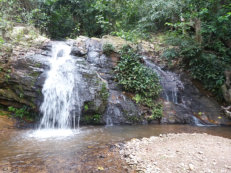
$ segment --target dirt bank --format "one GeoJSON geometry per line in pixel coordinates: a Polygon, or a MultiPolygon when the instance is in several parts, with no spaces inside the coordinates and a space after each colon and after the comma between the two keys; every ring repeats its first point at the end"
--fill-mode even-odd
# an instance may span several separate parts
{"type": "Polygon", "coordinates": [[[220,172],[226,173],[231,172],[231,140],[224,138],[210,135],[206,134],[187,134],[183,133],[181,134],[175,134],[161,135],[158,137],[144,138],[140,140],[138,139],[133,139],[125,144],[120,152],[122,159],[125,159],[128,164],[139,172],[152,173],[184,173],[188,172],[197,173],[216,173],[220,172]]]}

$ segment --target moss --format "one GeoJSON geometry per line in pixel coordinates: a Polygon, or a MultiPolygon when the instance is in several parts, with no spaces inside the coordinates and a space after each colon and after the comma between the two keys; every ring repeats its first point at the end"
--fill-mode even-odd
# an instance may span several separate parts
{"type": "Polygon", "coordinates": [[[89,109],[89,108],[88,104],[85,104],[84,107],[84,111],[88,111],[89,109]]]}
{"type": "Polygon", "coordinates": [[[103,83],[101,88],[100,93],[99,93],[102,98],[104,102],[106,102],[109,96],[109,92],[106,86],[106,83],[103,83]]]}
{"type": "Polygon", "coordinates": [[[108,43],[107,43],[103,45],[103,53],[108,56],[115,51],[115,49],[113,45],[108,43]]]}
{"type": "Polygon", "coordinates": [[[33,72],[29,74],[32,78],[33,77],[37,78],[40,74],[40,72],[33,72]]]}
{"type": "Polygon", "coordinates": [[[83,73],[85,74],[82,74],[83,78],[89,79],[93,79],[94,78],[92,74],[87,73],[83,73]]]}
{"type": "Polygon", "coordinates": [[[33,102],[27,100],[23,98],[21,98],[13,91],[9,89],[0,89],[0,95],[10,100],[14,100],[22,104],[27,105],[33,108],[37,107],[32,103],[33,102]]]}
{"type": "Polygon", "coordinates": [[[19,84],[20,85],[17,85],[13,86],[13,89],[19,97],[19,98],[23,98],[24,97],[24,93],[23,86],[19,84]]]}
{"type": "Polygon", "coordinates": [[[35,66],[35,67],[40,68],[41,66],[41,64],[40,63],[36,63],[35,66]]]}
{"type": "Polygon", "coordinates": [[[9,112],[4,110],[0,107],[0,116],[10,116],[10,113],[9,112]]]}
{"type": "Polygon", "coordinates": [[[127,116],[127,120],[131,121],[133,123],[138,123],[142,121],[142,118],[138,116],[127,116]]]}

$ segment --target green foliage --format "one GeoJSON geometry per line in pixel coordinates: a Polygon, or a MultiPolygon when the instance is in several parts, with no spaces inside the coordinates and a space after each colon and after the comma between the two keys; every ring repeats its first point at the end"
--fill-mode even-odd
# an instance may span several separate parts
{"type": "Polygon", "coordinates": [[[136,94],[134,98],[133,96],[133,98],[137,104],[141,102],[142,101],[142,97],[138,94],[136,94]]]}
{"type": "Polygon", "coordinates": [[[147,32],[151,32],[159,30],[159,29],[163,30],[166,28],[164,27],[166,22],[174,21],[178,21],[180,17],[181,11],[183,5],[182,1],[168,0],[154,0],[156,1],[149,0],[145,0],[142,6],[141,12],[142,16],[139,21],[139,27],[146,31],[147,32]]]}
{"type": "Polygon", "coordinates": [[[152,114],[153,118],[158,118],[163,115],[162,114],[161,112],[156,111],[158,107],[157,107],[155,103],[161,91],[161,88],[158,77],[153,71],[144,66],[141,62],[141,58],[133,49],[128,46],[125,46],[121,51],[121,58],[116,68],[116,78],[120,84],[124,87],[125,90],[135,94],[133,98],[137,104],[140,104],[149,108],[153,110],[155,110],[152,114]]]}
{"type": "Polygon", "coordinates": [[[168,58],[166,59],[182,58],[183,65],[187,68],[193,78],[199,80],[203,83],[205,88],[213,93],[220,98],[221,94],[221,87],[224,83],[225,81],[224,70],[228,67],[224,60],[222,59],[212,52],[207,52],[203,51],[203,49],[198,43],[193,40],[192,39],[178,36],[179,37],[169,37],[167,40],[168,43],[177,47],[178,48],[175,48],[169,49],[164,52],[163,57],[168,58]]]}
{"type": "Polygon", "coordinates": [[[19,23],[24,23],[28,22],[30,17],[29,10],[33,5],[32,4],[30,0],[19,1],[17,0],[4,0],[0,1],[0,17],[3,19],[1,20],[12,21],[19,23]]]}
{"type": "Polygon", "coordinates": [[[8,106],[8,111],[12,113],[13,113],[13,115],[14,117],[22,119],[26,117],[29,117],[30,115],[27,107],[25,106],[19,109],[12,106],[10,106],[9,108],[8,106]]]}
{"type": "Polygon", "coordinates": [[[109,93],[105,82],[104,84],[103,82],[102,87],[100,93],[100,95],[104,101],[108,101],[107,100],[109,96],[109,93]]]}
{"type": "Polygon", "coordinates": [[[136,94],[140,94],[141,96],[154,99],[158,97],[161,90],[161,89],[157,75],[151,70],[146,67],[142,64],[141,63],[141,59],[139,55],[131,48],[127,46],[121,50],[121,58],[116,68],[116,78],[120,84],[124,87],[125,90],[136,94]]]}
{"type": "Polygon", "coordinates": [[[178,50],[174,48],[169,48],[171,49],[167,49],[163,52],[162,57],[166,58],[168,60],[172,60],[179,56],[179,51],[178,50]]]}
{"type": "Polygon", "coordinates": [[[114,53],[115,49],[112,44],[104,44],[103,47],[103,53],[107,55],[108,57],[113,51],[114,53]]]}
{"type": "Polygon", "coordinates": [[[88,104],[85,104],[84,107],[84,111],[88,111],[89,107],[88,104]]]}
{"type": "Polygon", "coordinates": [[[87,124],[95,124],[96,125],[101,124],[101,120],[102,116],[99,114],[95,114],[93,115],[85,115],[84,118],[84,122],[87,124]]]}
{"type": "Polygon", "coordinates": [[[143,32],[143,31],[138,28],[138,29],[125,31],[122,29],[118,31],[111,32],[112,35],[118,36],[128,41],[131,41],[136,43],[139,39],[148,39],[148,34],[143,32]]]}
{"type": "Polygon", "coordinates": [[[163,113],[163,105],[160,103],[158,103],[154,105],[152,109],[152,113],[151,116],[148,117],[148,119],[149,121],[159,119],[162,117],[163,113]]]}
{"type": "Polygon", "coordinates": [[[4,41],[2,37],[0,35],[0,47],[4,42],[4,41]]]}
{"type": "Polygon", "coordinates": [[[221,94],[221,87],[224,83],[225,82],[224,69],[225,65],[223,62],[219,61],[216,55],[207,53],[202,53],[201,56],[191,60],[189,65],[191,74],[192,74],[192,77],[199,80],[204,84],[205,88],[212,92],[218,96],[222,95],[221,94]]]}

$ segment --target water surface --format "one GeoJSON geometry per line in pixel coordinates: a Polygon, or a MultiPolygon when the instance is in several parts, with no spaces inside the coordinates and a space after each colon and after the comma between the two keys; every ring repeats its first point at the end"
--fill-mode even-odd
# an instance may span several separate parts
{"type": "Polygon", "coordinates": [[[96,127],[89,126],[80,128],[80,130],[71,131],[69,130],[64,130],[50,131],[48,130],[40,132],[33,130],[14,130],[6,135],[1,135],[0,148],[0,172],[78,172],[96,172],[99,166],[103,167],[105,172],[126,172],[126,166],[112,150],[113,148],[113,144],[126,141],[135,138],[149,137],[167,133],[195,133],[193,132],[204,133],[231,138],[231,127],[197,127],[186,125],[149,125],[145,126],[139,125],[137,126],[116,126],[108,127],[100,126],[96,127]]]}

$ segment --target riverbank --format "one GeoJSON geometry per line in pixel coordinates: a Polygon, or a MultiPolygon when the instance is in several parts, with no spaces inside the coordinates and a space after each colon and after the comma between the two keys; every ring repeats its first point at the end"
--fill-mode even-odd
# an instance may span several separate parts
{"type": "Polygon", "coordinates": [[[152,173],[150,172],[161,173],[175,173],[179,172],[183,173],[190,172],[194,173],[223,172],[231,172],[231,139],[227,139],[222,137],[214,136],[203,133],[204,134],[196,134],[198,133],[191,134],[183,133],[181,134],[173,134],[161,135],[158,137],[154,137],[138,139],[133,139],[130,141],[125,143],[123,147],[120,152],[121,156],[131,167],[136,169],[139,172],[152,173]]]}

